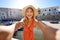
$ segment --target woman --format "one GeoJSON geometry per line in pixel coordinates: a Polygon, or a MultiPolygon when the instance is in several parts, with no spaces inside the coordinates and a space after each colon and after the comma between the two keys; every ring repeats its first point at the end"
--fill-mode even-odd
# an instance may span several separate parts
{"type": "Polygon", "coordinates": [[[24,24],[23,36],[23,40],[34,40],[34,32],[33,29],[34,31],[34,26],[36,26],[43,31],[44,30],[42,25],[40,25],[42,24],[36,21],[35,20],[36,15],[37,17],[38,11],[31,5],[24,7],[22,11],[24,18],[23,22],[18,22],[15,27],[15,30],[18,30],[22,24],[23,26],[24,24]]]}

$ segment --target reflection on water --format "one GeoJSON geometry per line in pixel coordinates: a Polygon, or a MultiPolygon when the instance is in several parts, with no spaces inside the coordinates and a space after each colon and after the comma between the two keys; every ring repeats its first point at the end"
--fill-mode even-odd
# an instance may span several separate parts
{"type": "MultiPolygon", "coordinates": [[[[37,29],[38,28],[34,28],[34,40],[43,40],[43,36],[42,31],[37,29]]],[[[22,40],[22,35],[23,31],[18,31],[15,37],[16,38],[20,40],[22,40]]]]}

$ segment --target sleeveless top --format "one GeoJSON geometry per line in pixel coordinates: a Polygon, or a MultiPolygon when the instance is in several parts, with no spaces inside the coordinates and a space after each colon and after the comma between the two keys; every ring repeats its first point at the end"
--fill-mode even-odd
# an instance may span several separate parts
{"type": "Polygon", "coordinates": [[[34,40],[34,21],[33,19],[29,27],[25,24],[27,23],[24,23],[24,27],[23,34],[23,40],[34,40]]]}

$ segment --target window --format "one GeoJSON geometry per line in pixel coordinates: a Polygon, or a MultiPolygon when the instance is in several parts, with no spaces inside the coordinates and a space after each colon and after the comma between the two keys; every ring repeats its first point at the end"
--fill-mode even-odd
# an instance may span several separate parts
{"type": "Polygon", "coordinates": [[[11,10],[10,13],[12,13],[11,10]]]}
{"type": "Polygon", "coordinates": [[[48,10],[51,11],[51,9],[48,10]]]}
{"type": "Polygon", "coordinates": [[[11,12],[10,15],[12,15],[11,12]]]}
{"type": "Polygon", "coordinates": [[[5,19],[5,16],[1,16],[1,19],[5,19]]]}
{"type": "Polygon", "coordinates": [[[56,8],[53,9],[56,10],[56,8]]]}
{"type": "Polygon", "coordinates": [[[55,11],[54,14],[55,16],[55,11]]]}
{"type": "Polygon", "coordinates": [[[40,10],[38,10],[39,15],[40,14],[40,10]]]}
{"type": "Polygon", "coordinates": [[[46,9],[45,10],[46,12],[46,9]]]}
{"type": "Polygon", "coordinates": [[[3,16],[4,18],[5,20],[5,16],[3,16]]]}
{"type": "Polygon", "coordinates": [[[40,12],[40,10],[37,11],[40,12]]]}
{"type": "Polygon", "coordinates": [[[60,12],[59,13],[60,15],[60,12]]]}
{"type": "Polygon", "coordinates": [[[50,16],[50,13],[49,14],[50,16]]]}
{"type": "Polygon", "coordinates": [[[1,14],[4,15],[4,13],[1,14]]]}
{"type": "Polygon", "coordinates": [[[39,13],[40,15],[40,12],[39,13]]]}
{"type": "Polygon", "coordinates": [[[45,16],[44,12],[43,15],[44,16],[45,16]]]}
{"type": "Polygon", "coordinates": [[[2,15],[1,18],[2,20],[2,15]]]}

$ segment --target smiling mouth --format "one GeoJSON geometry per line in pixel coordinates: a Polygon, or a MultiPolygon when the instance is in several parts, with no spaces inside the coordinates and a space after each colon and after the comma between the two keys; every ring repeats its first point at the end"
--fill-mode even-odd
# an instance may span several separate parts
{"type": "Polygon", "coordinates": [[[27,15],[30,16],[32,15],[27,15]]]}

